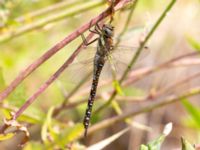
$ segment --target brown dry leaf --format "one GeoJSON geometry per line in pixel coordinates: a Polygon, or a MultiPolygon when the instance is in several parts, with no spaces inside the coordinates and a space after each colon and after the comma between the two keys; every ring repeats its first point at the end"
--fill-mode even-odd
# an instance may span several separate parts
{"type": "Polygon", "coordinates": [[[8,119],[10,120],[4,119],[4,122],[7,127],[7,128],[12,127],[17,128],[13,131],[10,131],[14,133],[21,132],[23,132],[25,135],[25,137],[24,137],[19,145],[21,147],[23,147],[29,139],[30,135],[28,130],[27,127],[26,127],[15,120],[13,119],[8,119]]]}

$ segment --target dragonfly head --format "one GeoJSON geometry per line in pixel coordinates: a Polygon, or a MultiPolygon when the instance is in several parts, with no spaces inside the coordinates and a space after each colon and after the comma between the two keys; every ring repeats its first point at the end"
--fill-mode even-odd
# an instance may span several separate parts
{"type": "Polygon", "coordinates": [[[102,32],[105,37],[109,38],[113,37],[114,33],[114,27],[112,25],[108,24],[104,24],[102,28],[102,32]]]}

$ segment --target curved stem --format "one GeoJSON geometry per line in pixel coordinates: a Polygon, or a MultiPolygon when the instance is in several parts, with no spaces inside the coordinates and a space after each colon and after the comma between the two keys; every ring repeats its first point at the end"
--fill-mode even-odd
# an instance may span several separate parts
{"type": "Polygon", "coordinates": [[[87,11],[89,9],[94,8],[103,4],[103,1],[101,0],[96,0],[98,1],[86,2],[82,5],[78,5],[77,7],[74,7],[70,9],[65,9],[67,10],[57,13],[53,14],[45,18],[34,22],[30,24],[25,25],[15,30],[11,30],[11,31],[0,36],[0,43],[10,40],[25,33],[32,31],[32,30],[40,28],[49,23],[51,23],[59,20],[64,19],[67,17],[70,17],[80,13],[83,12],[87,11]]]}
{"type": "MultiPolygon", "coordinates": [[[[56,44],[40,57],[31,64],[18,75],[3,92],[0,93],[0,102],[8,96],[23,80],[35,70],[42,64],[46,61],[61,49],[79,36],[87,30],[98,22],[105,18],[110,14],[110,10],[108,9],[107,9],[104,11],[99,15],[90,20],[89,22],[83,25],[75,31],[62,40],[56,44]]],[[[117,10],[124,7],[125,4],[129,2],[130,1],[124,0],[123,0],[119,2],[115,10],[117,10]]]]}
{"type": "Polygon", "coordinates": [[[56,11],[60,11],[62,9],[68,9],[73,6],[77,5],[81,5],[81,3],[84,3],[84,0],[80,0],[80,1],[71,2],[67,1],[57,2],[59,3],[54,4],[38,10],[31,12],[29,12],[25,14],[22,15],[24,16],[21,16],[15,19],[14,20],[18,22],[22,23],[26,22],[27,18],[32,20],[33,19],[39,16],[46,15],[50,13],[52,14],[53,13],[56,11]]]}
{"type": "MultiPolygon", "coordinates": [[[[200,63],[193,62],[192,60],[188,62],[191,62],[185,66],[186,65],[181,63],[188,57],[195,56],[196,56],[200,53],[196,52],[191,52],[193,53],[189,53],[170,59],[170,60],[159,65],[154,67],[150,67],[143,68],[136,70],[132,71],[129,75],[129,78],[131,79],[127,79],[124,83],[123,81],[123,86],[127,86],[127,85],[135,83],[137,81],[142,79],[148,75],[152,74],[165,69],[169,70],[175,67],[185,67],[188,65],[199,65],[200,63]],[[177,65],[172,65],[175,64],[177,65]]],[[[179,86],[185,81],[193,80],[194,79],[198,77],[199,73],[196,74],[192,75],[191,76],[180,80],[176,82],[172,85],[170,85],[163,89],[161,89],[154,95],[153,99],[157,98],[163,93],[169,89],[174,89],[169,87],[175,87],[179,86]]],[[[60,112],[55,111],[55,113],[56,115],[63,110],[70,109],[71,109],[83,103],[87,102],[87,99],[85,99],[77,101],[77,99],[75,98],[76,100],[72,100],[76,102],[72,102],[65,105],[59,105],[58,107],[58,111],[60,112]]],[[[127,98],[123,97],[123,100],[128,101],[130,100],[132,102],[142,102],[151,97],[147,95],[147,97],[135,97],[127,98]]],[[[83,94],[87,94],[90,87],[89,88],[85,88],[77,95],[81,95],[82,97],[86,96],[83,94]]],[[[79,84],[78,84],[73,91],[73,92],[69,94],[65,99],[67,98],[68,100],[73,94],[75,89],[75,91],[77,91],[77,87],[79,87],[79,84]]],[[[111,80],[109,80],[104,83],[98,86],[104,86],[109,84],[113,81],[111,80]]],[[[101,96],[102,95],[97,95],[96,101],[97,100],[102,99],[101,96]]],[[[119,97],[115,100],[119,100],[120,102],[121,97],[119,97]]],[[[110,91],[108,96],[112,95],[110,91]]],[[[84,82],[83,80],[81,83],[84,82]]],[[[151,95],[151,94],[152,93],[148,94],[151,95]]]]}
{"type": "MultiPolygon", "coordinates": [[[[176,0],[172,0],[163,12],[156,22],[153,27],[148,34],[144,40],[140,45],[136,52],[136,53],[133,57],[129,65],[126,69],[121,78],[119,82],[121,84],[128,74],[133,65],[136,63],[137,59],[139,56],[141,52],[145,46],[147,42],[156,30],[165,17],[166,15],[170,10],[174,4],[175,4],[176,0]]],[[[110,104],[117,94],[117,91],[115,90],[107,102],[101,106],[96,110],[96,113],[99,112],[105,108],[109,105],[110,105],[110,104]]]]}
{"type": "Polygon", "coordinates": [[[175,97],[175,96],[170,97],[167,99],[163,101],[163,100],[161,101],[146,107],[140,108],[142,109],[132,111],[127,113],[124,113],[118,116],[113,117],[105,120],[95,125],[94,125],[89,129],[88,134],[91,134],[92,132],[96,132],[96,131],[113,125],[114,124],[118,123],[118,122],[122,121],[127,118],[132,117],[145,113],[149,112],[162,107],[169,105],[182,100],[182,99],[187,98],[194,96],[198,94],[200,94],[200,87],[196,87],[198,88],[193,88],[184,93],[183,95],[175,97]]]}
{"type": "Polygon", "coordinates": [[[125,33],[127,30],[130,23],[132,17],[135,9],[138,2],[138,0],[135,0],[131,7],[131,10],[126,21],[123,29],[119,35],[115,44],[115,46],[116,48],[119,44],[121,40],[121,38],[125,33]]]}

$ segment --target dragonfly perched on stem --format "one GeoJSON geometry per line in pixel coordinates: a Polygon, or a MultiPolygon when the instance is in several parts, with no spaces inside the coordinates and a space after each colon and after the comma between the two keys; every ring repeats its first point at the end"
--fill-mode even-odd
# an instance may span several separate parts
{"type": "MultiPolygon", "coordinates": [[[[103,24],[101,28],[99,24],[96,24],[94,30],[89,29],[89,31],[93,33],[98,35],[98,37],[90,42],[86,41],[85,37],[82,34],[83,43],[87,46],[97,41],[97,45],[95,55],[93,58],[93,78],[89,96],[88,101],[87,107],[84,118],[83,123],[85,130],[84,136],[86,137],[87,136],[87,132],[90,122],[93,104],[95,99],[96,94],[100,75],[102,71],[102,70],[106,66],[107,61],[109,65],[109,69],[111,66],[112,75],[114,79],[114,84],[119,84],[117,81],[115,64],[117,63],[115,62],[114,64],[112,57],[116,58],[119,55],[115,55],[121,53],[121,57],[122,57],[126,57],[127,51],[130,58],[133,54],[134,56],[134,50],[137,48],[135,47],[119,46],[115,47],[113,43],[114,29],[114,27],[110,24],[103,24]]],[[[120,58],[121,59],[116,62],[120,61],[120,63],[124,64],[125,63],[120,60],[122,59],[120,58]]],[[[128,63],[128,59],[126,59],[126,63],[128,63]]],[[[84,68],[86,64],[84,62],[84,68]]],[[[147,48],[146,46],[145,49],[147,48]]]]}
{"type": "Polygon", "coordinates": [[[83,122],[85,130],[84,136],[86,137],[87,136],[87,132],[89,125],[92,111],[92,107],[95,99],[98,83],[101,72],[106,60],[109,60],[110,53],[112,52],[114,47],[113,44],[114,27],[110,24],[103,24],[102,28],[97,24],[96,23],[95,30],[90,30],[90,32],[94,33],[99,35],[99,37],[95,39],[88,43],[85,39],[83,35],[82,36],[84,43],[86,46],[98,40],[97,46],[97,50],[93,61],[93,68],[94,66],[93,73],[93,79],[90,92],[90,95],[88,99],[88,103],[87,108],[85,114],[84,120],[83,122]]]}
{"type": "MultiPolygon", "coordinates": [[[[111,65],[112,74],[114,78],[115,81],[117,81],[116,79],[115,68],[111,60],[111,55],[110,55],[116,48],[113,44],[114,28],[111,24],[112,20],[113,22],[114,9],[114,5],[116,1],[117,0],[111,0],[110,8],[111,10],[111,14],[109,24],[103,24],[101,28],[98,22],[95,26],[94,30],[89,29],[89,31],[95,34],[97,34],[100,36],[99,37],[91,41],[90,42],[86,41],[85,37],[82,34],[81,36],[85,45],[87,46],[97,41],[97,47],[94,59],[93,60],[93,78],[89,96],[88,101],[87,107],[84,118],[83,123],[85,129],[84,136],[85,138],[87,135],[87,133],[90,122],[93,104],[95,99],[98,84],[100,75],[104,66],[106,61],[110,61],[109,62],[111,65]]],[[[114,82],[117,83],[119,82],[114,82]]]]}

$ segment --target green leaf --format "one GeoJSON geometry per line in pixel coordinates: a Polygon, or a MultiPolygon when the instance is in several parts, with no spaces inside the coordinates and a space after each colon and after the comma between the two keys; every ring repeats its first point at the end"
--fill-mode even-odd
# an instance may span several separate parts
{"type": "Polygon", "coordinates": [[[11,110],[10,109],[6,109],[5,107],[5,110],[2,106],[1,110],[4,115],[4,118],[7,119],[11,119],[12,115],[11,117],[11,110]]]}
{"type": "Polygon", "coordinates": [[[186,37],[188,42],[193,49],[199,52],[200,52],[200,42],[197,41],[197,40],[190,36],[188,36],[186,37]]]}
{"type": "MultiPolygon", "coordinates": [[[[37,108],[32,107],[32,108],[25,111],[26,112],[21,115],[20,116],[17,120],[21,122],[21,121],[24,122],[34,124],[41,124],[43,122],[44,118],[44,113],[42,112],[37,108]]],[[[0,108],[3,113],[5,118],[7,119],[11,119],[12,115],[11,117],[11,112],[14,112],[16,109],[16,107],[8,106],[6,107],[4,107],[0,108]]],[[[6,105],[8,105],[7,103],[6,105]]]]}
{"type": "Polygon", "coordinates": [[[147,144],[148,145],[142,145],[140,146],[140,150],[160,150],[162,144],[166,136],[165,135],[161,135],[161,136],[147,144]]]}
{"type": "Polygon", "coordinates": [[[183,105],[187,111],[194,121],[198,126],[200,129],[200,111],[199,107],[197,107],[193,105],[186,99],[182,99],[182,101],[181,101],[183,105]]]}
{"type": "Polygon", "coordinates": [[[153,141],[148,144],[148,146],[149,150],[160,150],[161,146],[161,145],[163,142],[165,138],[164,134],[163,136],[162,134],[160,137],[153,141]]]}
{"type": "Polygon", "coordinates": [[[65,134],[62,134],[62,138],[63,137],[61,141],[62,144],[65,145],[69,143],[70,142],[75,140],[81,136],[82,136],[84,129],[83,124],[81,123],[79,123],[77,124],[70,128],[70,127],[65,131],[67,132],[62,132],[65,134]]]}
{"type": "Polygon", "coordinates": [[[119,95],[124,95],[123,91],[118,81],[119,80],[114,80],[113,83],[113,85],[119,95]]]}
{"type": "Polygon", "coordinates": [[[142,145],[140,146],[140,150],[160,150],[162,144],[166,137],[167,136],[169,135],[172,130],[173,125],[170,121],[170,123],[166,124],[163,130],[163,132],[161,136],[147,144],[148,145],[142,145]]]}
{"type": "Polygon", "coordinates": [[[19,116],[21,117],[18,118],[19,121],[27,122],[25,123],[37,124],[41,124],[43,120],[43,117],[42,116],[36,117],[36,114],[35,116],[31,116],[34,114],[30,115],[23,114],[19,116]]]}
{"type": "MultiPolygon", "coordinates": [[[[47,134],[48,136],[47,131],[46,133],[47,128],[45,127],[42,128],[46,128],[46,129],[42,129],[45,130],[44,132],[43,130],[43,139],[46,140],[45,145],[48,147],[53,147],[51,146],[56,145],[63,149],[65,149],[65,146],[69,143],[76,140],[76,139],[81,138],[79,137],[83,135],[84,128],[82,124],[83,123],[79,123],[73,126],[74,127],[69,127],[65,125],[65,127],[64,128],[60,128],[58,132],[54,134],[53,141],[47,141],[47,134]]],[[[57,125],[58,127],[58,124],[57,125]]]]}
{"type": "Polygon", "coordinates": [[[186,140],[183,138],[181,138],[182,148],[182,150],[195,150],[195,148],[191,145],[193,144],[191,144],[186,140]]]}
{"type": "Polygon", "coordinates": [[[12,133],[9,133],[7,134],[0,134],[0,141],[3,141],[11,138],[16,134],[12,133]]]}
{"type": "Polygon", "coordinates": [[[193,128],[199,130],[200,128],[199,126],[191,116],[184,116],[181,121],[182,121],[182,123],[186,126],[190,128],[193,128]]]}
{"type": "Polygon", "coordinates": [[[49,137],[48,133],[50,132],[51,137],[55,137],[55,133],[53,129],[52,128],[52,116],[54,108],[55,107],[51,107],[48,112],[47,115],[46,119],[42,127],[41,135],[42,139],[45,143],[48,143],[48,135],[49,137]]]}

